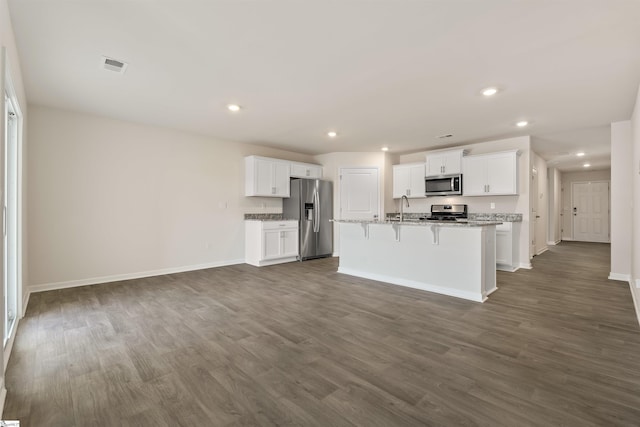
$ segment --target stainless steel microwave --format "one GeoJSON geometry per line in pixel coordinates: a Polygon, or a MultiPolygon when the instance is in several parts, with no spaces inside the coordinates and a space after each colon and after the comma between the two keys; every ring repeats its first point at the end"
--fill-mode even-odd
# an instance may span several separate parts
{"type": "Polygon", "coordinates": [[[462,195],[462,174],[430,176],[425,178],[425,196],[431,196],[462,195]]]}

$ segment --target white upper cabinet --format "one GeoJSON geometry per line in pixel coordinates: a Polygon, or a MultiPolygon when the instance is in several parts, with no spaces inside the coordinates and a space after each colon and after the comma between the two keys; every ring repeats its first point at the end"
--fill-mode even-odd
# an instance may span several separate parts
{"type": "Polygon", "coordinates": [[[291,169],[290,174],[292,178],[303,178],[318,179],[322,178],[322,167],[323,166],[319,165],[297,162],[291,162],[291,169]]]}
{"type": "Polygon", "coordinates": [[[290,162],[277,159],[267,158],[256,156],[245,157],[245,196],[252,196],[275,197],[290,197],[290,186],[289,182],[290,176],[290,162]]]}
{"type": "Polygon", "coordinates": [[[464,150],[460,149],[453,150],[449,150],[430,153],[426,154],[426,176],[431,176],[455,174],[461,173],[462,169],[462,161],[464,150]]]}
{"type": "Polygon", "coordinates": [[[518,150],[512,150],[503,152],[463,157],[463,196],[510,195],[518,195],[518,183],[517,176],[518,150]]]}
{"type": "Polygon", "coordinates": [[[400,198],[405,195],[409,198],[425,198],[425,163],[416,163],[414,164],[402,164],[393,166],[393,198],[400,198]]]}

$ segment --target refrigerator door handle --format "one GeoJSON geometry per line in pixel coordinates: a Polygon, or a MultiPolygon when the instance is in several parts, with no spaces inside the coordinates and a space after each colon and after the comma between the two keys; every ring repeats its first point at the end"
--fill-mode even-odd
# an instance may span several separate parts
{"type": "Polygon", "coordinates": [[[320,218],[319,219],[320,211],[320,202],[318,193],[317,190],[314,194],[314,199],[315,204],[314,209],[314,232],[319,232],[320,218]]]}

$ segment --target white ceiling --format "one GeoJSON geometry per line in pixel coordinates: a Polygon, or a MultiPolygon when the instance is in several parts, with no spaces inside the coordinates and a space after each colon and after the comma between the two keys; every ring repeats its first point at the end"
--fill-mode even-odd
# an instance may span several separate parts
{"type": "Polygon", "coordinates": [[[609,123],[630,118],[640,80],[640,1],[634,0],[257,0],[9,0],[29,102],[195,132],[231,141],[254,143],[314,154],[336,151],[373,151],[385,146],[398,153],[527,134],[533,135],[534,150],[566,171],[580,164],[573,154],[579,149],[587,152],[586,160],[608,167],[610,148],[609,123]],[[100,68],[102,54],[129,63],[124,76],[100,68]],[[481,96],[480,89],[493,85],[502,89],[490,100],[481,96]],[[244,109],[236,115],[225,110],[228,103],[239,103],[244,109]],[[516,129],[515,122],[525,118],[532,124],[524,129],[516,129]],[[331,129],[340,133],[333,141],[325,135],[331,129]],[[455,136],[443,141],[436,136],[449,133],[455,136]]]}

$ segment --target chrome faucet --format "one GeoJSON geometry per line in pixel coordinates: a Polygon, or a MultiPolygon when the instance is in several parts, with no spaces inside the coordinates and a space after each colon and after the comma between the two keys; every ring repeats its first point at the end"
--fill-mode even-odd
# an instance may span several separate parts
{"type": "Polygon", "coordinates": [[[406,195],[404,195],[401,197],[400,204],[400,222],[403,222],[404,220],[404,215],[403,208],[404,210],[404,205],[403,201],[406,200],[406,204],[408,208],[410,206],[409,203],[408,199],[406,195]]]}

